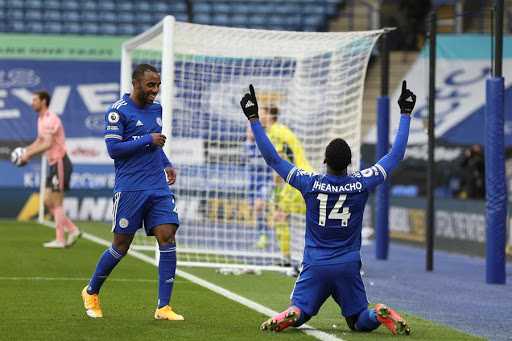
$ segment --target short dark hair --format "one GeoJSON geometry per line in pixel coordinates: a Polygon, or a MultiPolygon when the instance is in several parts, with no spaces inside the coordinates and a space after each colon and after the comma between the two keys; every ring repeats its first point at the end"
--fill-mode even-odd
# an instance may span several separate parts
{"type": "Polygon", "coordinates": [[[38,96],[41,101],[43,100],[46,101],[46,105],[49,106],[51,101],[51,97],[47,91],[43,90],[33,93],[38,96]]]}
{"type": "Polygon", "coordinates": [[[337,171],[342,171],[346,169],[351,162],[351,150],[349,146],[345,140],[341,138],[334,138],[327,146],[325,152],[325,162],[332,170],[337,171]]]}
{"type": "Polygon", "coordinates": [[[148,71],[158,73],[158,71],[154,66],[147,64],[138,64],[133,71],[132,76],[132,80],[139,79],[144,75],[144,73],[148,71]]]}

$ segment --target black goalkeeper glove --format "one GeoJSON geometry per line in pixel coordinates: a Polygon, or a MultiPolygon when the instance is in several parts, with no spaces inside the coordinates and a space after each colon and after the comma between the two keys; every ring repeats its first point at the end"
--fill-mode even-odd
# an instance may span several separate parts
{"type": "Polygon", "coordinates": [[[253,119],[257,119],[259,118],[258,113],[258,106],[256,97],[253,85],[251,85],[253,84],[249,85],[249,89],[250,93],[246,93],[243,97],[240,102],[241,107],[245,115],[249,120],[253,119]]]}
{"type": "Polygon", "coordinates": [[[407,90],[406,81],[404,80],[402,84],[402,91],[398,101],[398,104],[400,108],[401,113],[409,115],[411,114],[414,108],[416,100],[416,96],[413,92],[408,89],[407,90]]]}

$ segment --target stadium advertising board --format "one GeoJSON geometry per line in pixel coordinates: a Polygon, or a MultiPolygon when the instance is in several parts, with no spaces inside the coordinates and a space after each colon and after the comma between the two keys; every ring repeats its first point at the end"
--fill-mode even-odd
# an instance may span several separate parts
{"type": "MultiPolygon", "coordinates": [[[[436,199],[435,221],[436,247],[450,251],[461,252],[477,255],[483,255],[485,250],[485,203],[481,201],[466,200],[436,199]]],[[[391,198],[389,224],[392,238],[418,243],[424,243],[426,227],[426,200],[421,198],[391,198]]],[[[512,256],[512,235],[510,229],[512,222],[512,217],[509,214],[507,254],[512,256]]],[[[375,226],[374,220],[370,225],[375,226]]],[[[509,205],[509,213],[512,208],[509,205]]],[[[368,207],[369,212],[373,208],[368,207]]]]}
{"type": "MultiPolygon", "coordinates": [[[[471,34],[458,35],[446,34],[439,34],[437,40],[436,95],[436,119],[435,126],[437,139],[452,144],[483,144],[485,135],[484,125],[485,81],[491,74],[491,41],[489,35],[471,34]]],[[[417,100],[411,124],[409,143],[422,145],[427,143],[426,125],[428,102],[428,46],[424,46],[417,59],[407,73],[404,79],[413,80],[410,85],[417,96],[417,100]]],[[[503,64],[503,75],[505,79],[506,99],[506,120],[505,125],[506,145],[512,146],[512,37],[504,37],[503,64]]],[[[396,104],[401,91],[397,86],[391,97],[392,113],[396,112],[396,104]]],[[[374,126],[365,137],[365,143],[376,143],[376,130],[374,126]]],[[[394,135],[398,127],[399,115],[391,114],[390,126],[394,135]]]]}

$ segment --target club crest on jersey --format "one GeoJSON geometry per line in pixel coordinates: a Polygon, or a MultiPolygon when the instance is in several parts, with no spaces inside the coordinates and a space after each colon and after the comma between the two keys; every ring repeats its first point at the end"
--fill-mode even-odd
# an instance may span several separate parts
{"type": "Polygon", "coordinates": [[[118,113],[116,112],[110,112],[108,115],[108,120],[109,122],[114,124],[119,122],[120,117],[118,113]]]}
{"type": "Polygon", "coordinates": [[[129,221],[125,218],[121,218],[119,221],[119,226],[122,228],[127,228],[129,224],[129,221]]]}
{"type": "Polygon", "coordinates": [[[161,128],[162,126],[162,119],[160,117],[156,117],[156,122],[161,128]]]}

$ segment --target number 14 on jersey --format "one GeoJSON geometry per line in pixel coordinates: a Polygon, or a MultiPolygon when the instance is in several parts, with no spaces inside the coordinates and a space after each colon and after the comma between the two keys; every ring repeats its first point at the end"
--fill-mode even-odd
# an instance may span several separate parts
{"type": "Polygon", "coordinates": [[[323,193],[319,193],[317,198],[320,202],[319,209],[319,226],[325,227],[326,223],[326,216],[329,220],[341,220],[341,227],[347,227],[351,215],[348,207],[342,207],[346,199],[347,195],[343,194],[339,195],[338,199],[336,203],[332,209],[327,217],[327,207],[328,195],[323,193]]]}

